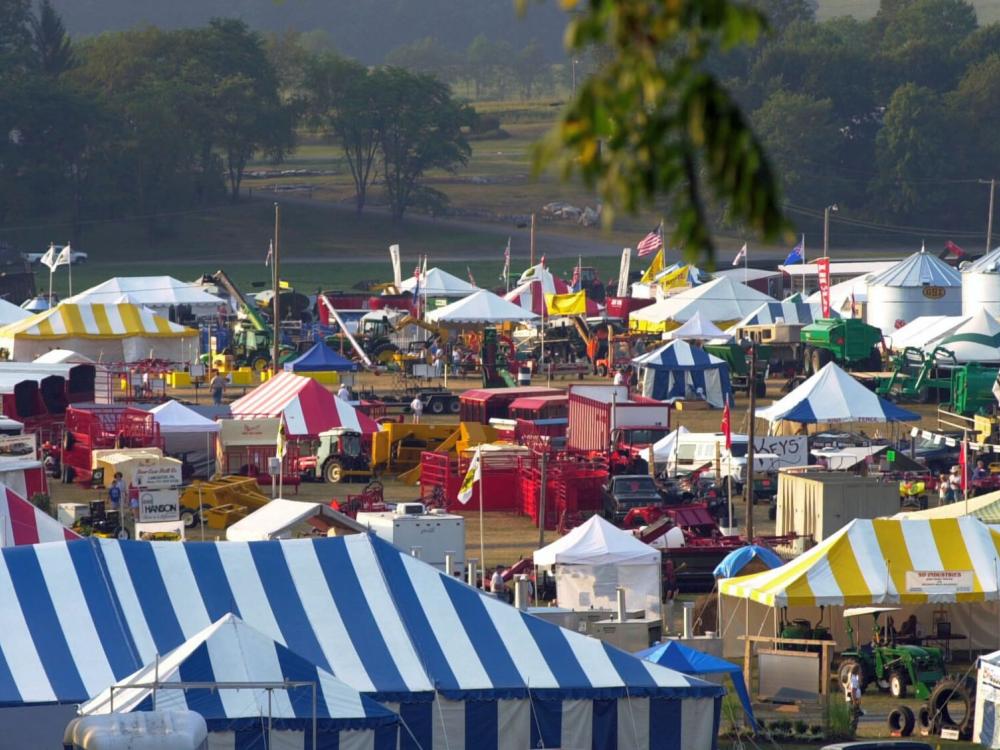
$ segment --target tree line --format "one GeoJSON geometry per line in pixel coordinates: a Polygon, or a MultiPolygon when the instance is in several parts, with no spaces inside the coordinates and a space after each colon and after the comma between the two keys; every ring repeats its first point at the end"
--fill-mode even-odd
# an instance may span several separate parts
{"type": "Polygon", "coordinates": [[[920,228],[966,230],[984,225],[989,191],[978,180],[996,177],[1000,171],[1000,139],[994,137],[992,124],[1000,115],[1000,24],[979,25],[973,6],[963,0],[882,0],[875,16],[868,20],[843,17],[817,22],[813,5],[805,0],[766,0],[762,6],[769,20],[770,34],[756,46],[712,55],[709,65],[736,95],[760,139],[779,178],[791,218],[806,223],[833,203],[859,223],[840,230],[841,235],[855,233],[859,242],[878,228],[864,226],[865,221],[909,228],[919,237],[920,228]]]}
{"type": "Polygon", "coordinates": [[[77,243],[87,221],[141,216],[151,239],[170,228],[170,214],[239,199],[245,170],[253,158],[279,162],[294,149],[300,126],[316,127],[341,145],[356,185],[358,211],[363,208],[372,185],[378,181],[396,218],[415,205],[432,210],[444,204],[444,196],[423,184],[422,175],[430,168],[453,169],[467,160],[470,150],[464,134],[475,119],[473,111],[453,97],[447,85],[430,76],[393,67],[369,68],[329,52],[310,52],[292,35],[265,37],[238,20],[214,19],[202,28],[167,30],[152,28],[106,33],[76,43],[48,0],[33,9],[31,0],[0,0],[0,132],[9,136],[0,140],[0,227],[30,220],[69,220],[77,243]]]}

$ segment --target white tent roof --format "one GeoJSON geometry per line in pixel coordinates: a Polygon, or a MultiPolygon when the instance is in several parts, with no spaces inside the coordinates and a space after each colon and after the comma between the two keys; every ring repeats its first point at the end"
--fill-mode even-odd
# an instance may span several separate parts
{"type": "Polygon", "coordinates": [[[692,288],[666,298],[654,304],[630,313],[630,320],[660,323],[670,320],[684,323],[699,312],[710,321],[738,321],[759,307],[763,302],[775,302],[774,298],[727,277],[721,277],[697,287],[692,288]]]}
{"type": "Polygon", "coordinates": [[[257,541],[284,538],[286,532],[301,523],[314,516],[325,516],[337,525],[350,527],[361,534],[367,530],[349,517],[334,510],[328,505],[323,503],[298,501],[276,498],[226,529],[226,538],[230,541],[257,541]]]}
{"type": "Polygon", "coordinates": [[[533,313],[486,290],[480,290],[468,296],[444,307],[430,311],[426,316],[427,320],[447,324],[486,324],[534,320],[539,317],[533,313]]]}
{"type": "Polygon", "coordinates": [[[686,339],[703,340],[731,337],[709,320],[703,317],[701,311],[698,311],[681,326],[666,334],[664,338],[671,339],[686,339]]]}
{"type": "Polygon", "coordinates": [[[96,362],[82,354],[68,349],[53,349],[35,358],[34,363],[51,364],[96,364],[96,362]]]}
{"type": "Polygon", "coordinates": [[[933,254],[929,254],[922,249],[870,279],[868,286],[906,287],[918,287],[925,286],[960,287],[962,282],[960,273],[933,254]]]}
{"type": "MultiPolygon", "coordinates": [[[[867,302],[867,295],[868,283],[873,274],[866,274],[834,284],[830,288],[830,300],[831,308],[842,312],[850,303],[852,297],[857,304],[867,302]]],[[[808,296],[805,301],[811,304],[821,304],[821,293],[817,291],[808,296]]]]}
{"type": "Polygon", "coordinates": [[[221,426],[216,422],[203,416],[186,406],[172,399],[149,410],[160,427],[160,433],[194,433],[219,432],[221,426]]]}
{"type": "Polygon", "coordinates": [[[607,564],[630,565],[659,564],[661,556],[659,551],[640,541],[630,533],[613,525],[598,515],[594,515],[586,522],[551,544],[536,551],[533,556],[534,563],[541,566],[562,565],[603,565],[607,564]]]}
{"type": "Polygon", "coordinates": [[[973,262],[962,265],[961,273],[978,272],[986,272],[993,273],[1000,270],[1000,245],[973,262]]]}
{"type": "MultiPolygon", "coordinates": [[[[655,462],[666,462],[676,449],[677,442],[679,436],[690,432],[687,427],[681,425],[675,430],[671,432],[653,444],[652,449],[655,462]]],[[[640,451],[640,455],[648,462],[650,449],[648,447],[640,451]]]]}
{"type": "Polygon", "coordinates": [[[934,343],[950,350],[958,362],[1000,362],[1000,322],[984,309],[980,308],[949,334],[934,343]]]}
{"type": "Polygon", "coordinates": [[[908,347],[926,348],[936,341],[948,335],[968,320],[970,316],[920,316],[902,327],[893,331],[885,337],[888,344],[892,349],[900,351],[908,347]]]}
{"type": "Polygon", "coordinates": [[[756,411],[756,416],[771,422],[786,420],[807,423],[823,423],[917,421],[919,416],[879,397],[834,363],[830,362],[786,396],[767,407],[756,411]]]}
{"type": "MultiPolygon", "coordinates": [[[[477,292],[479,288],[468,282],[436,267],[428,270],[426,276],[419,279],[420,292],[421,296],[442,297],[462,297],[477,292]]],[[[417,278],[409,277],[401,282],[401,291],[413,292],[417,284],[417,278]]]]}
{"type": "Polygon", "coordinates": [[[4,325],[16,322],[31,316],[33,313],[18,306],[6,300],[0,299],[0,325],[4,325]]]}
{"type": "Polygon", "coordinates": [[[196,285],[181,281],[169,276],[138,276],[134,277],[116,277],[88,289],[63,301],[86,304],[115,304],[124,301],[156,308],[184,304],[194,307],[209,307],[216,309],[225,302],[221,299],[208,293],[196,285]]]}

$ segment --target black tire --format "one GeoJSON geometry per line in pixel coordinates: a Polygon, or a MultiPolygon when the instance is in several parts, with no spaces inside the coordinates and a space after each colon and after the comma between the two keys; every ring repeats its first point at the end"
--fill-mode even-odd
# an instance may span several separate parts
{"type": "Polygon", "coordinates": [[[192,528],[198,523],[198,512],[192,509],[186,508],[182,508],[180,515],[180,519],[183,523],[185,528],[188,529],[192,528]]]}
{"type": "Polygon", "coordinates": [[[445,410],[445,405],[441,398],[436,398],[431,400],[429,405],[429,409],[432,414],[439,415],[444,414],[445,410]]]}
{"type": "Polygon", "coordinates": [[[901,705],[891,710],[887,717],[887,726],[890,736],[911,736],[915,722],[915,718],[912,711],[907,707],[901,705]]]}
{"type": "Polygon", "coordinates": [[[903,670],[893,670],[888,674],[889,692],[892,697],[898,699],[905,699],[907,694],[908,677],[903,670]]]}
{"type": "Polygon", "coordinates": [[[128,529],[124,527],[120,527],[114,536],[119,540],[130,540],[131,535],[128,529]]]}
{"type": "Polygon", "coordinates": [[[863,665],[858,659],[851,657],[847,657],[841,661],[837,671],[837,680],[842,689],[846,689],[851,672],[857,671],[859,675],[859,681],[862,693],[864,692],[867,682],[863,665]]]}
{"type": "Polygon", "coordinates": [[[970,739],[972,735],[975,706],[975,682],[970,678],[957,679],[947,678],[936,684],[928,701],[928,705],[938,727],[943,728],[957,728],[961,739],[970,739]],[[962,710],[960,715],[956,709],[962,710]]]}
{"type": "Polygon", "coordinates": [[[457,398],[453,398],[449,400],[448,409],[449,413],[454,414],[458,414],[460,411],[460,400],[457,398]]]}
{"type": "Polygon", "coordinates": [[[344,467],[338,460],[330,460],[323,466],[323,477],[325,482],[335,484],[342,482],[344,479],[344,467]]]}
{"type": "Polygon", "coordinates": [[[265,370],[270,366],[271,362],[270,360],[259,356],[253,358],[250,363],[252,370],[259,373],[265,370]]]}
{"type": "Polygon", "coordinates": [[[916,718],[917,727],[920,734],[925,735],[935,734],[938,732],[933,728],[934,722],[932,713],[928,704],[923,704],[918,710],[916,718]]]}

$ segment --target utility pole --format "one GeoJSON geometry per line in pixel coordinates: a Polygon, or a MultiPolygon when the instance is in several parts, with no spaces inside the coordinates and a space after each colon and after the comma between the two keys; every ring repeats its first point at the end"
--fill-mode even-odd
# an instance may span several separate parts
{"type": "Polygon", "coordinates": [[[829,243],[829,234],[830,212],[836,212],[840,209],[837,204],[828,205],[824,210],[824,224],[823,247],[823,257],[828,257],[829,243]]]}
{"type": "Polygon", "coordinates": [[[280,273],[279,269],[280,245],[280,204],[275,201],[274,206],[275,211],[274,222],[274,249],[272,261],[273,269],[273,319],[272,328],[273,350],[273,373],[277,375],[279,368],[280,317],[280,273]]]}
{"type": "Polygon", "coordinates": [[[746,513],[746,533],[747,543],[753,543],[754,473],[754,455],[756,390],[755,383],[757,358],[756,345],[750,350],[750,361],[749,374],[751,386],[749,390],[749,405],[747,459],[746,479],[744,486],[746,513]]]}
{"type": "Polygon", "coordinates": [[[535,242],[536,220],[536,216],[534,212],[531,214],[530,231],[530,260],[529,267],[534,266],[535,264],[535,242]]]}
{"type": "Polygon", "coordinates": [[[997,181],[994,177],[989,180],[978,180],[982,184],[989,184],[990,186],[988,214],[986,252],[989,253],[992,249],[992,242],[993,222],[994,210],[995,190],[997,181]]]}

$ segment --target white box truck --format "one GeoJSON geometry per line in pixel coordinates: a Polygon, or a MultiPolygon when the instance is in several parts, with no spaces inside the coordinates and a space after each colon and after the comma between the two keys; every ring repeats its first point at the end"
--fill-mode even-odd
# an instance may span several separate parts
{"type": "Polygon", "coordinates": [[[450,573],[465,571],[465,525],[463,516],[449,514],[439,510],[427,511],[423,503],[399,503],[392,512],[358,512],[356,520],[380,538],[394,545],[407,554],[414,554],[422,560],[444,571],[446,554],[451,553],[453,569],[450,573]]]}

